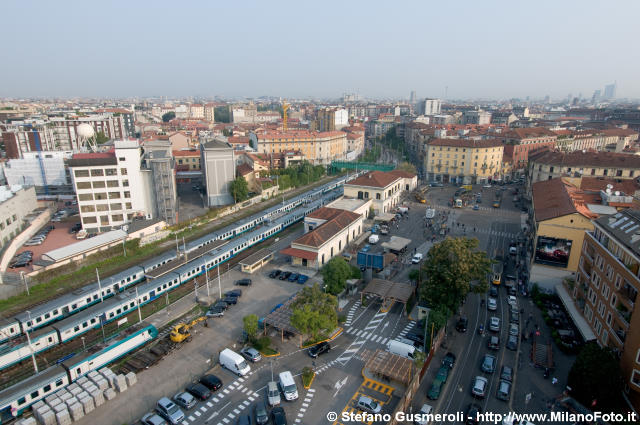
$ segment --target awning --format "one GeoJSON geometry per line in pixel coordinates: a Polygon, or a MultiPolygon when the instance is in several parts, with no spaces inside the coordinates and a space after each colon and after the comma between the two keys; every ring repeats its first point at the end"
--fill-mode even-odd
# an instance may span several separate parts
{"type": "Polygon", "coordinates": [[[555,290],[563,304],[582,336],[585,342],[593,341],[596,340],[596,336],[591,329],[579,310],[576,306],[574,301],[569,294],[563,284],[556,284],[555,290]]]}
{"type": "Polygon", "coordinates": [[[387,222],[392,221],[395,217],[395,215],[394,214],[386,213],[380,213],[374,217],[374,221],[387,222]]]}
{"type": "Polygon", "coordinates": [[[309,260],[313,260],[317,259],[317,252],[308,251],[296,248],[289,247],[282,250],[279,252],[285,255],[290,255],[290,256],[309,260]]]}

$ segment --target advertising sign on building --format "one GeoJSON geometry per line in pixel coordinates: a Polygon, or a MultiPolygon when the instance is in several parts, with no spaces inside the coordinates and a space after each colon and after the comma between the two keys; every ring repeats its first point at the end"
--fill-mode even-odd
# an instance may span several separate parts
{"type": "Polygon", "coordinates": [[[564,239],[560,239],[544,236],[539,236],[537,242],[534,262],[541,264],[559,267],[567,267],[569,260],[572,242],[572,241],[564,239]]]}

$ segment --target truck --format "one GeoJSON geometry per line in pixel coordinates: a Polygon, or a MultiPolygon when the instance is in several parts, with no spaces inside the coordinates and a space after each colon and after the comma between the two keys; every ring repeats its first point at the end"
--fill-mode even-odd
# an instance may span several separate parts
{"type": "Polygon", "coordinates": [[[408,207],[403,206],[399,206],[398,208],[398,212],[402,214],[408,214],[408,207]]]}
{"type": "Polygon", "coordinates": [[[436,211],[434,208],[427,208],[426,213],[426,218],[428,219],[432,219],[435,217],[436,211]]]}
{"type": "Polygon", "coordinates": [[[195,319],[189,323],[181,323],[173,327],[169,335],[170,340],[175,343],[189,342],[192,338],[190,330],[198,323],[207,319],[204,315],[195,319]]]}
{"type": "Polygon", "coordinates": [[[368,240],[369,244],[376,244],[379,240],[379,236],[375,234],[374,234],[370,236],[368,240]]]}
{"type": "Polygon", "coordinates": [[[395,340],[391,340],[388,344],[388,351],[393,354],[401,356],[411,360],[415,359],[414,358],[414,354],[416,350],[412,342],[408,340],[402,341],[395,340]]]}
{"type": "Polygon", "coordinates": [[[245,359],[237,353],[230,349],[226,348],[220,352],[219,358],[219,362],[222,367],[227,369],[239,376],[244,376],[248,374],[251,370],[250,366],[246,363],[245,359]]]}

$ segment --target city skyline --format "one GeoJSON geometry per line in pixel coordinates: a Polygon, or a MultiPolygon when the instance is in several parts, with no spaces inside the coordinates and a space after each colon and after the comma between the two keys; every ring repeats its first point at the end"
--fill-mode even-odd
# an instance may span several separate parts
{"type": "Polygon", "coordinates": [[[492,10],[475,3],[462,7],[444,4],[397,5],[381,14],[378,5],[363,2],[329,3],[322,8],[291,3],[277,5],[254,2],[246,5],[191,3],[171,9],[171,3],[162,2],[129,4],[116,1],[96,7],[78,2],[65,3],[65,8],[45,2],[10,2],[4,5],[8,16],[29,16],[28,30],[23,19],[8,19],[0,29],[3,38],[17,41],[6,45],[3,53],[6,65],[0,73],[6,83],[0,91],[2,97],[151,97],[155,96],[240,97],[277,96],[296,98],[336,98],[345,92],[357,92],[365,98],[405,98],[414,89],[419,98],[434,97],[451,99],[563,98],[570,94],[590,99],[593,93],[616,81],[618,98],[640,98],[640,87],[635,78],[639,64],[620,40],[630,40],[639,34],[632,21],[640,10],[638,3],[624,2],[624,13],[613,14],[607,5],[594,2],[541,2],[509,10],[510,2],[496,2],[492,10]]]}

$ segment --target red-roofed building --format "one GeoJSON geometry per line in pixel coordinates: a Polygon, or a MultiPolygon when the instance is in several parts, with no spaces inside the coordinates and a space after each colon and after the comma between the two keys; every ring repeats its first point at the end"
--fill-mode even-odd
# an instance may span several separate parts
{"type": "Polygon", "coordinates": [[[196,171],[201,170],[200,161],[200,152],[198,148],[193,150],[173,150],[172,153],[175,159],[176,169],[178,171],[196,171]]]}
{"type": "Polygon", "coordinates": [[[349,211],[323,207],[312,214],[320,224],[292,242],[291,246],[280,252],[291,257],[293,264],[316,269],[320,268],[333,257],[338,255],[346,248],[348,244],[357,239],[363,231],[363,219],[362,215],[349,211]]]}
{"type": "Polygon", "coordinates": [[[343,131],[317,132],[298,130],[291,130],[286,132],[265,130],[253,133],[251,137],[256,139],[258,152],[272,155],[283,152],[290,151],[300,151],[305,159],[315,165],[321,164],[325,165],[329,164],[332,160],[339,160],[344,158],[347,152],[348,143],[346,135],[343,131]]]}
{"type": "Polygon", "coordinates": [[[436,138],[429,140],[426,144],[426,152],[424,160],[428,181],[439,181],[445,183],[451,182],[457,184],[478,184],[504,178],[503,166],[503,159],[504,145],[500,139],[472,139],[436,138]]]}
{"type": "Polygon", "coordinates": [[[406,188],[405,177],[404,177],[381,171],[372,171],[355,179],[344,185],[344,196],[359,199],[372,199],[372,206],[376,214],[390,212],[400,201],[400,194],[406,188]]]}
{"type": "Polygon", "coordinates": [[[523,173],[528,161],[528,156],[530,152],[542,149],[554,149],[556,145],[556,141],[558,137],[554,132],[546,128],[540,127],[534,127],[530,128],[515,128],[508,131],[499,137],[504,140],[505,145],[504,154],[511,156],[514,170],[518,170],[523,173]]]}

